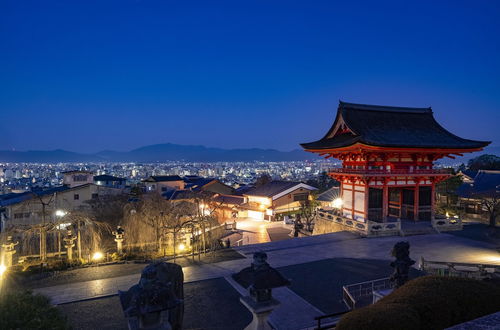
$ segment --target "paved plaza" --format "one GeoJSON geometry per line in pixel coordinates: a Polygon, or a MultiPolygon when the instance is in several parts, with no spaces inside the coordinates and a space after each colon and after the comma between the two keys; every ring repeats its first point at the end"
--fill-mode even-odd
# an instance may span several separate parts
{"type": "MultiPolygon", "coordinates": [[[[226,292],[218,294],[212,293],[214,297],[229,297],[230,302],[224,301],[225,298],[217,298],[216,302],[198,307],[219,310],[215,307],[219,302],[240,305],[238,297],[247,292],[231,279],[231,275],[250,265],[252,254],[257,251],[265,251],[268,255],[268,262],[274,267],[279,268],[286,277],[292,280],[291,288],[282,288],[275,290],[275,297],[281,301],[281,306],[272,313],[271,322],[279,329],[301,329],[313,326],[314,317],[325,313],[336,312],[343,307],[340,301],[341,285],[384,277],[390,274],[391,270],[388,263],[391,259],[390,252],[396,241],[407,240],[411,245],[411,257],[417,261],[421,257],[430,260],[500,264],[500,259],[495,245],[450,234],[437,234],[402,237],[361,238],[347,231],[329,234],[302,238],[281,240],[261,244],[247,245],[235,248],[236,252],[245,257],[219,262],[183,266],[186,288],[195,285],[205,287],[217,282],[217,289],[226,292]]],[[[49,296],[54,304],[69,304],[64,306],[86,304],[97,306],[101,304],[111,304],[118,290],[126,290],[138,281],[140,274],[136,272],[128,275],[65,284],[39,288],[34,291],[49,296]]],[[[123,318],[119,307],[116,318],[123,318]]],[[[192,329],[200,326],[192,323],[192,329]]]]}

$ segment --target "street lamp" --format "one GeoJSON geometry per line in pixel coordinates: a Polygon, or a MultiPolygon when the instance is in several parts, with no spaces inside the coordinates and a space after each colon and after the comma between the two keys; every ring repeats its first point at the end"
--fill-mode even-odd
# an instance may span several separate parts
{"type": "Polygon", "coordinates": [[[6,272],[7,268],[5,265],[1,264],[0,265],[0,277],[3,276],[4,273],[6,272]]]}
{"type": "Polygon", "coordinates": [[[94,261],[98,261],[102,259],[103,259],[104,256],[103,253],[99,252],[95,252],[92,257],[92,258],[94,261]]]}
{"type": "Polygon", "coordinates": [[[56,210],[55,213],[56,216],[59,217],[63,217],[68,214],[67,213],[67,212],[63,210],[56,210]]]}
{"type": "Polygon", "coordinates": [[[339,197],[335,199],[334,199],[332,203],[332,206],[335,208],[339,209],[341,208],[343,204],[343,200],[339,197]]]}

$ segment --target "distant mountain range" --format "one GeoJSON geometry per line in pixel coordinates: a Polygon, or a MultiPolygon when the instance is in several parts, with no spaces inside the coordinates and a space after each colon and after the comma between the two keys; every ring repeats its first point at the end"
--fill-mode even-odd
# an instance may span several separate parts
{"type": "Polygon", "coordinates": [[[298,149],[292,151],[286,152],[270,149],[261,149],[257,148],[245,149],[233,149],[211,148],[203,146],[185,145],[180,145],[167,143],[147,146],[136,149],[126,152],[119,152],[107,150],[92,154],[87,154],[65,151],[66,150],[37,151],[0,151],[0,162],[44,162],[48,163],[67,162],[151,162],[174,161],[208,162],[225,161],[290,161],[312,159],[317,159],[317,156],[298,149]]]}
{"type": "MultiPolygon", "coordinates": [[[[151,162],[174,161],[207,162],[226,161],[230,162],[239,161],[289,161],[312,160],[320,159],[318,156],[298,149],[287,152],[270,149],[261,149],[257,148],[245,149],[233,149],[211,148],[203,146],[183,145],[167,143],[147,146],[136,149],[126,152],[119,152],[107,150],[92,154],[77,153],[63,150],[39,151],[0,151],[0,162],[43,162],[47,163],[70,162],[151,162]]],[[[469,159],[485,153],[500,155],[500,147],[487,147],[484,152],[468,154],[455,160],[447,159],[440,160],[441,163],[447,163],[460,161],[466,163],[469,159]]]]}

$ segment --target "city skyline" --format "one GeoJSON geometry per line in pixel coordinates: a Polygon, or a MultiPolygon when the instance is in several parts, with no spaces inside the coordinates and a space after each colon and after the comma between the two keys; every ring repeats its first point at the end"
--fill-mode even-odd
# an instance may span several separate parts
{"type": "Polygon", "coordinates": [[[433,108],[437,120],[448,130],[470,139],[493,141],[492,146],[499,146],[498,113],[500,106],[500,80],[499,5],[490,1],[465,5],[454,2],[406,4],[395,2],[356,4],[321,2],[310,4],[295,2],[255,5],[225,2],[220,4],[156,2],[107,2],[96,7],[76,2],[69,3],[49,1],[41,3],[4,2],[0,6],[0,71],[0,150],[49,150],[60,149],[89,153],[110,150],[123,151],[159,143],[170,143],[225,148],[268,148],[286,151],[298,149],[300,143],[319,138],[334,117],[339,100],[357,103],[433,108]]]}

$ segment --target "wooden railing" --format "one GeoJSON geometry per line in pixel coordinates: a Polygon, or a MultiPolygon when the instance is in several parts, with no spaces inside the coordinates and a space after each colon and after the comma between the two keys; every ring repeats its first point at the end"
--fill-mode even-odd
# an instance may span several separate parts
{"type": "Polygon", "coordinates": [[[429,274],[444,276],[466,277],[479,279],[490,278],[500,278],[500,265],[467,263],[435,261],[426,260],[422,257],[420,261],[419,269],[429,274]]]}
{"type": "Polygon", "coordinates": [[[329,171],[331,173],[352,174],[361,175],[439,175],[450,174],[450,171],[447,169],[365,169],[343,168],[330,168],[329,171]]]}

